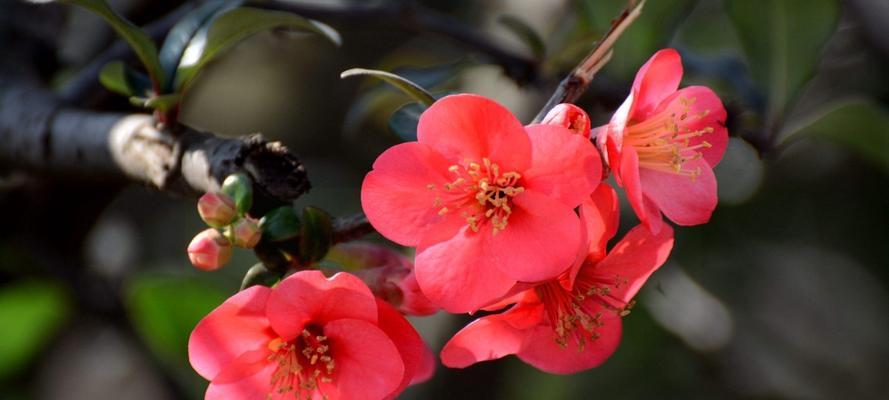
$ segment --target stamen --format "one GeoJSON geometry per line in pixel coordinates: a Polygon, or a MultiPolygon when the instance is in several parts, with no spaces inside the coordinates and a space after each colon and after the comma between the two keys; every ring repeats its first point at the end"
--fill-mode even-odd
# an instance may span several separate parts
{"type": "MultiPolygon", "coordinates": [[[[277,338],[269,342],[268,347],[273,353],[267,359],[278,364],[271,378],[272,392],[266,397],[273,398],[272,393],[284,394],[290,392],[294,392],[294,398],[313,398],[315,391],[319,389],[318,382],[329,383],[333,381],[332,375],[335,369],[335,363],[330,353],[331,349],[329,345],[325,343],[328,337],[321,335],[313,335],[312,331],[319,329],[310,325],[301,332],[300,336],[290,342],[277,338]],[[301,354],[303,358],[298,357],[297,354],[301,354]]],[[[322,392],[322,398],[327,398],[322,392]]]]}

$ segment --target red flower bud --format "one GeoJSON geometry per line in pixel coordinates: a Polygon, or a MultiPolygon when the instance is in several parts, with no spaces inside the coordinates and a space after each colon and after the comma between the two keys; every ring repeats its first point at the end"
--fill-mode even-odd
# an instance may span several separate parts
{"type": "Polygon", "coordinates": [[[235,246],[246,248],[254,248],[259,241],[262,235],[257,220],[249,217],[246,217],[239,220],[232,225],[232,238],[235,246]]]}
{"type": "Polygon", "coordinates": [[[586,138],[590,138],[591,126],[590,119],[586,112],[580,108],[570,103],[563,103],[557,105],[547,113],[542,122],[543,124],[547,124],[561,126],[567,128],[573,132],[581,135],[586,138]]]}
{"type": "Polygon", "coordinates": [[[191,263],[197,268],[208,271],[213,271],[226,264],[232,256],[232,247],[231,242],[215,229],[210,228],[203,231],[196,235],[189,245],[187,250],[191,263]]]}
{"type": "Polygon", "coordinates": [[[235,203],[229,196],[222,193],[218,193],[208,192],[199,199],[197,208],[202,220],[212,227],[220,228],[229,224],[235,219],[236,215],[235,203]]]}

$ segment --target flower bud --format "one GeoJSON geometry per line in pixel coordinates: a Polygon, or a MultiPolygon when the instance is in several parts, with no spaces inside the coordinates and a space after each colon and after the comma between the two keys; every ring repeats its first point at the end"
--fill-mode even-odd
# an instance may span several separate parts
{"type": "Polygon", "coordinates": [[[228,176],[224,181],[221,188],[222,193],[226,194],[232,198],[236,206],[237,214],[244,215],[252,208],[253,196],[252,180],[245,174],[241,173],[237,173],[228,176]]]}
{"type": "Polygon", "coordinates": [[[590,118],[585,111],[573,104],[567,103],[562,103],[557,105],[548,112],[541,122],[544,124],[555,125],[567,128],[573,132],[586,138],[590,138],[591,126],[590,118]]]}
{"type": "Polygon", "coordinates": [[[438,309],[421,291],[413,273],[413,265],[407,257],[387,247],[368,243],[352,242],[337,245],[331,248],[326,259],[341,265],[346,269],[363,280],[377,297],[387,302],[404,314],[421,316],[435,313],[438,309]]]}
{"type": "Polygon", "coordinates": [[[257,221],[255,219],[248,217],[244,217],[233,224],[231,228],[231,236],[235,246],[246,248],[254,248],[261,238],[262,234],[257,221]]]}
{"type": "Polygon", "coordinates": [[[218,230],[210,228],[203,231],[194,237],[187,249],[190,261],[197,268],[208,271],[213,271],[226,264],[232,256],[232,249],[231,242],[221,234],[218,230]]]}
{"type": "Polygon", "coordinates": [[[221,193],[208,192],[199,199],[197,206],[199,214],[204,222],[213,227],[220,228],[230,224],[236,216],[235,203],[228,195],[221,193]]]}

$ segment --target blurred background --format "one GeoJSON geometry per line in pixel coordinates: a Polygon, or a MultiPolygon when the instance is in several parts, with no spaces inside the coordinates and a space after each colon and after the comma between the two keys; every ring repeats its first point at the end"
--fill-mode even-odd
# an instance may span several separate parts
{"type": "MultiPolygon", "coordinates": [[[[406,399],[575,399],[600,398],[889,399],[889,147],[889,3],[884,0],[649,0],[641,16],[619,40],[612,60],[579,103],[602,125],[626,95],[637,69],[657,49],[674,46],[682,54],[686,73],[682,83],[712,86],[728,107],[731,144],[717,171],[720,203],[709,225],[677,230],[675,252],[638,297],[639,305],[625,320],[624,338],[616,354],[602,367],[568,377],[543,374],[512,357],[459,370],[439,369],[431,381],[405,391],[406,399]]],[[[314,188],[296,204],[320,206],[337,216],[359,212],[359,184],[376,156],[387,147],[408,139],[389,128],[391,113],[410,99],[370,79],[339,80],[339,72],[355,66],[395,71],[439,93],[472,91],[498,100],[529,122],[560,80],[586,53],[626,2],[617,0],[386,1],[293,1],[340,31],[344,44],[338,49],[316,36],[267,31],[249,38],[206,68],[184,102],[181,120],[192,127],[228,136],[260,132],[289,146],[305,164],[314,188]],[[441,20],[455,31],[471,30],[514,59],[403,19],[401,13],[364,18],[357,10],[405,5],[441,20]]],[[[6,228],[0,237],[0,399],[199,399],[207,384],[187,365],[186,338],[199,319],[237,290],[244,271],[255,262],[252,253],[240,250],[228,267],[210,274],[190,267],[184,248],[202,226],[193,199],[174,198],[140,187],[57,178],[36,181],[4,169],[0,190],[6,228]]],[[[46,61],[39,74],[58,91],[114,40],[113,32],[96,17],[70,6],[26,4],[17,0],[3,0],[0,9],[1,50],[7,54],[34,36],[46,61]],[[12,18],[24,11],[52,17],[45,20],[12,18]],[[51,23],[54,35],[40,34],[40,25],[51,23]]],[[[148,24],[179,6],[177,1],[114,0],[112,6],[138,24],[148,24]]],[[[413,321],[435,351],[469,318],[441,314],[413,321]]],[[[131,113],[126,100],[98,89],[77,106],[131,113]]],[[[630,208],[623,207],[621,233],[638,223],[630,208]]]]}

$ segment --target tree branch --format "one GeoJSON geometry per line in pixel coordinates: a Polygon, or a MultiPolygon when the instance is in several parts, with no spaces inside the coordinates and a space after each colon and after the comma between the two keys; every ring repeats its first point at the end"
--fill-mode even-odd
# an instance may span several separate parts
{"type": "Polygon", "coordinates": [[[292,12],[309,18],[346,24],[352,26],[367,25],[384,26],[389,29],[398,29],[414,33],[431,33],[444,36],[489,58],[504,69],[505,74],[518,83],[522,84],[537,81],[540,67],[538,61],[496,45],[494,39],[468,26],[460,20],[434,11],[411,2],[387,2],[380,4],[325,5],[284,0],[255,0],[247,2],[249,6],[292,12]]]}
{"type": "Polygon", "coordinates": [[[310,188],[304,167],[280,142],[267,142],[259,134],[238,138],[223,138],[180,126],[174,130],[159,126],[151,116],[146,114],[123,114],[92,112],[62,107],[60,102],[48,92],[26,86],[0,85],[0,143],[0,165],[11,169],[20,168],[55,174],[95,178],[125,179],[149,185],[163,191],[181,195],[192,196],[218,189],[226,176],[240,171],[253,178],[258,207],[267,208],[275,204],[290,203],[310,188]]]}

